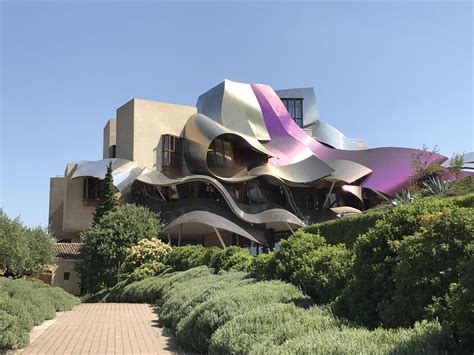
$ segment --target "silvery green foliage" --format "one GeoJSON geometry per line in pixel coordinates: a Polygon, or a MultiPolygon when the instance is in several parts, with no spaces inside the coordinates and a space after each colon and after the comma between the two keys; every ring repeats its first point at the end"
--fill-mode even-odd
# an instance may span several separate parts
{"type": "Polygon", "coordinates": [[[435,195],[446,191],[448,186],[449,185],[447,181],[442,180],[439,176],[434,176],[436,177],[431,177],[421,183],[424,185],[423,194],[425,196],[435,195]]]}
{"type": "Polygon", "coordinates": [[[404,204],[410,204],[415,202],[415,198],[408,189],[403,189],[400,194],[397,194],[395,199],[392,202],[393,205],[404,204]]]}

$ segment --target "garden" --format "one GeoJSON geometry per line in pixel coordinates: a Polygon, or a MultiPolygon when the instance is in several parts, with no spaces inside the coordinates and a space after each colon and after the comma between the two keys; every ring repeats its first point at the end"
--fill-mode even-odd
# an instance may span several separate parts
{"type": "MultiPolygon", "coordinates": [[[[155,304],[162,323],[175,331],[179,344],[183,349],[197,352],[225,353],[471,353],[474,349],[474,178],[461,179],[442,192],[405,203],[389,203],[357,216],[346,217],[303,228],[281,242],[276,250],[253,257],[248,250],[237,247],[207,248],[197,245],[172,248],[155,238],[140,239],[143,233],[129,233],[126,241],[118,240],[108,244],[101,255],[93,258],[107,267],[93,276],[102,286],[86,297],[84,301],[105,302],[143,302],[155,304]]],[[[100,231],[102,222],[110,235],[115,235],[116,214],[124,213],[121,209],[133,209],[139,215],[140,225],[151,225],[145,221],[156,220],[149,211],[135,206],[118,206],[96,226],[100,231]]],[[[155,223],[149,234],[162,227],[155,223]]],[[[118,227],[130,230],[124,222],[118,227]]],[[[85,241],[93,236],[85,232],[85,241]]]]}

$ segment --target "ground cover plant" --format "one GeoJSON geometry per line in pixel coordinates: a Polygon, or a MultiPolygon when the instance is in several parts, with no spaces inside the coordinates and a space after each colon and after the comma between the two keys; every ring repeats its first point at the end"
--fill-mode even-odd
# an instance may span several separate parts
{"type": "MultiPolygon", "coordinates": [[[[186,350],[203,353],[220,354],[321,353],[376,353],[395,354],[418,353],[441,353],[452,349],[450,332],[437,321],[425,321],[409,328],[390,330],[379,328],[372,330],[352,325],[335,317],[327,306],[313,306],[306,295],[290,284],[279,281],[267,281],[263,282],[252,279],[248,273],[235,271],[222,271],[216,274],[209,267],[202,266],[182,272],[176,272],[132,283],[130,287],[143,290],[137,293],[136,301],[142,300],[142,293],[153,293],[161,321],[176,332],[179,344],[186,350]]],[[[134,300],[128,297],[127,302],[134,300]]]]}
{"type": "Polygon", "coordinates": [[[29,338],[29,333],[33,326],[41,324],[45,320],[53,318],[57,311],[65,311],[71,309],[80,302],[78,298],[71,295],[59,288],[20,279],[10,279],[1,277],[0,280],[0,349],[17,349],[23,347],[28,344],[29,338]]]}

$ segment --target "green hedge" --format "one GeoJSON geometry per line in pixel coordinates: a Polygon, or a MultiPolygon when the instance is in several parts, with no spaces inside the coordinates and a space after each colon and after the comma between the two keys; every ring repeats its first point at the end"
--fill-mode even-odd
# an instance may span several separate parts
{"type": "Polygon", "coordinates": [[[19,279],[14,280],[5,278],[0,278],[0,348],[15,349],[23,347],[28,344],[29,338],[29,333],[33,326],[41,324],[45,320],[53,318],[56,311],[63,311],[71,309],[79,303],[79,299],[69,294],[62,289],[19,279]]]}
{"type": "MultiPolygon", "coordinates": [[[[426,353],[440,353],[453,350],[450,333],[436,321],[420,323],[413,328],[390,330],[378,328],[373,331],[351,325],[334,317],[327,307],[309,307],[308,298],[292,285],[279,281],[258,282],[250,278],[248,273],[233,271],[214,274],[205,265],[185,271],[164,275],[133,283],[128,286],[128,300],[132,302],[142,300],[145,294],[154,296],[150,298],[158,302],[161,321],[176,331],[179,345],[186,350],[203,353],[228,354],[243,353],[247,354],[328,353],[375,353],[379,354],[426,353]],[[133,288],[136,292],[130,292],[133,288]]],[[[117,298],[123,300],[123,294],[117,298]]]]}
{"type": "Polygon", "coordinates": [[[435,309],[444,305],[436,303],[437,298],[444,298],[449,289],[449,283],[458,281],[460,276],[460,264],[472,255],[472,250],[466,247],[473,239],[474,210],[459,207],[451,200],[425,199],[415,204],[399,206],[384,214],[367,233],[359,237],[354,247],[354,266],[352,270],[353,277],[338,299],[336,306],[336,313],[368,327],[375,327],[382,324],[388,327],[406,326],[427,317],[437,317],[441,312],[435,309]],[[406,311],[400,313],[400,306],[406,311]]]}
{"type": "Polygon", "coordinates": [[[170,253],[166,257],[164,262],[176,271],[182,271],[199,266],[207,266],[211,268],[216,272],[223,270],[233,270],[245,271],[249,270],[252,264],[253,257],[248,250],[235,246],[231,246],[223,249],[215,247],[207,248],[200,245],[188,245],[190,246],[174,247],[170,253]]]}

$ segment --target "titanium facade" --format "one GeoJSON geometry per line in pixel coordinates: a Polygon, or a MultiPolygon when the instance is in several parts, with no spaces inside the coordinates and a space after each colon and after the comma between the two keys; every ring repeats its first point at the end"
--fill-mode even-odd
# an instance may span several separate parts
{"type": "MultiPolygon", "coordinates": [[[[360,141],[352,140],[331,125],[321,122],[313,88],[274,91],[269,85],[238,83],[226,80],[198,97],[196,107],[185,106],[140,99],[134,99],[117,109],[117,119],[110,120],[104,129],[103,160],[68,164],[64,178],[52,178],[50,198],[50,220],[57,236],[66,241],[79,241],[78,234],[89,226],[97,200],[98,185],[105,175],[108,162],[112,161],[114,182],[123,201],[143,205],[160,214],[166,225],[162,238],[176,245],[195,243],[211,246],[227,246],[233,244],[244,246],[260,245],[272,247],[278,238],[286,236],[302,226],[341,215],[357,213],[395,195],[410,184],[412,176],[411,159],[418,150],[405,148],[384,148],[366,149],[360,141]]],[[[425,161],[443,163],[447,158],[438,154],[431,154],[425,161]]]]}

